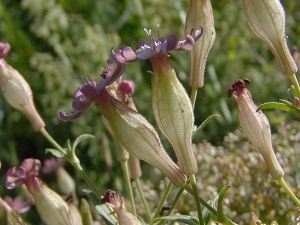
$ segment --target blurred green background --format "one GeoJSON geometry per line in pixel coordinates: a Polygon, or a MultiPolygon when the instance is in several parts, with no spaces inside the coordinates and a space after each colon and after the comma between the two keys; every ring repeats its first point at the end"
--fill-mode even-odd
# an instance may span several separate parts
{"type": "MultiPolygon", "coordinates": [[[[136,49],[138,39],[148,40],[143,28],[151,29],[156,38],[157,23],[160,25],[160,36],[165,37],[171,33],[177,34],[180,39],[184,39],[184,29],[185,15],[188,4],[188,0],[76,0],[51,0],[0,0],[0,41],[10,43],[12,49],[5,60],[19,71],[29,83],[34,94],[34,101],[39,112],[46,123],[47,131],[63,146],[68,139],[73,140],[80,134],[87,133],[95,135],[95,139],[80,145],[79,158],[93,180],[104,189],[109,187],[122,190],[121,179],[121,169],[115,160],[112,167],[106,167],[100,136],[105,131],[100,115],[95,107],[91,107],[79,119],[70,122],[60,121],[57,116],[58,111],[62,110],[72,114],[71,102],[75,92],[80,85],[79,80],[87,76],[98,81],[102,70],[107,68],[106,61],[110,56],[111,47],[117,48],[126,45],[136,49]]],[[[290,85],[288,78],[283,75],[268,47],[252,33],[245,21],[242,9],[242,1],[225,0],[223,1],[213,0],[212,4],[214,12],[217,37],[208,59],[204,87],[199,90],[195,108],[195,124],[199,125],[210,115],[216,113],[222,116],[214,120],[194,139],[195,144],[206,140],[214,145],[220,145],[225,135],[239,127],[237,119],[237,106],[233,98],[227,98],[227,91],[235,79],[247,77],[253,82],[249,88],[257,105],[269,101],[276,101],[280,99],[288,99],[287,90],[290,85]]],[[[0,95],[0,159],[2,163],[2,174],[10,167],[18,165],[24,158],[33,157],[43,160],[51,156],[45,154],[45,148],[52,147],[41,134],[34,132],[26,118],[22,114],[10,107],[0,95]]],[[[134,100],[140,113],[156,126],[151,110],[151,76],[147,71],[152,70],[149,61],[141,61],[127,66],[123,79],[132,79],[135,83],[134,100]]],[[[286,30],[289,46],[300,46],[300,1],[282,1],[286,12],[286,30]]],[[[187,51],[174,54],[170,53],[177,74],[190,94],[191,89],[187,84],[189,69],[187,51]]],[[[296,117],[277,111],[265,111],[273,127],[284,121],[291,121],[296,117]]],[[[153,168],[143,163],[144,176],[153,168]]],[[[170,153],[170,146],[162,136],[163,143],[170,153]]],[[[82,182],[78,182],[78,189],[87,186],[82,182]]],[[[1,184],[0,193],[7,193],[1,184]]],[[[3,185],[5,176],[0,176],[0,181],[3,185]]],[[[80,177],[75,176],[76,180],[81,181],[80,177]]]]}

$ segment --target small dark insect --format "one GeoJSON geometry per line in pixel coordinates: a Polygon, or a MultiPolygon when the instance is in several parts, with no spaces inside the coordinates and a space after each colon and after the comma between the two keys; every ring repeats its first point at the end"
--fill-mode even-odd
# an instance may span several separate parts
{"type": "Polygon", "coordinates": [[[170,210],[171,207],[167,206],[163,206],[159,214],[161,216],[163,216],[165,212],[165,211],[170,210]]]}

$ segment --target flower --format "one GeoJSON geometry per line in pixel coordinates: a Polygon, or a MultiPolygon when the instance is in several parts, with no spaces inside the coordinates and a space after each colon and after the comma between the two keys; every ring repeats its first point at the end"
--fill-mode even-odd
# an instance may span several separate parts
{"type": "Polygon", "coordinates": [[[51,225],[55,224],[60,225],[67,225],[72,224],[71,221],[70,210],[67,203],[59,195],[42,183],[40,179],[37,178],[39,171],[41,167],[41,162],[36,159],[30,158],[24,160],[20,166],[18,170],[14,167],[7,171],[6,182],[5,184],[7,189],[13,189],[22,185],[25,184],[27,189],[33,197],[35,201],[36,208],[44,223],[51,225]]]}
{"type": "Polygon", "coordinates": [[[107,190],[105,197],[101,199],[102,203],[104,203],[112,207],[114,211],[111,213],[116,213],[117,215],[118,223],[121,225],[141,225],[141,222],[132,214],[126,210],[124,203],[124,198],[122,197],[120,203],[116,197],[115,192],[111,190],[107,190]]]}
{"type": "Polygon", "coordinates": [[[27,118],[30,122],[34,130],[38,131],[46,126],[44,122],[38,113],[34,105],[32,93],[30,87],[27,82],[19,72],[5,62],[4,58],[8,53],[10,49],[10,45],[8,43],[4,43],[0,42],[0,88],[3,95],[6,101],[14,108],[22,112],[27,118]]]}
{"type": "Polygon", "coordinates": [[[135,53],[131,47],[123,47],[119,49],[116,53],[116,57],[119,62],[124,63],[131,63],[136,61],[140,59],[145,60],[150,58],[158,54],[166,54],[170,51],[180,51],[189,50],[193,48],[194,42],[200,38],[202,34],[202,29],[195,31],[195,38],[188,34],[185,41],[179,41],[178,37],[174,34],[170,34],[166,39],[160,38],[158,32],[158,38],[155,42],[151,30],[147,31],[145,28],[145,30],[150,40],[150,45],[146,44],[146,42],[141,39],[138,43],[138,49],[135,53]]]}
{"type": "MultiPolygon", "coordinates": [[[[114,134],[124,148],[132,154],[141,159],[153,165],[164,173],[176,187],[182,186],[186,181],[186,177],[179,168],[168,155],[164,149],[157,133],[152,125],[141,115],[110,95],[107,90],[103,86],[101,81],[98,83],[94,81],[86,81],[86,84],[78,89],[75,94],[75,100],[73,100],[72,106],[75,111],[72,115],[68,116],[63,112],[61,110],[58,115],[61,120],[74,120],[81,116],[86,109],[94,102],[99,111],[105,118],[108,122],[114,134]]],[[[113,70],[115,71],[110,71],[113,77],[117,77],[122,70],[113,70]]],[[[108,85],[116,79],[111,79],[106,84],[108,85]]]]}
{"type": "Polygon", "coordinates": [[[18,196],[13,199],[10,197],[6,196],[4,199],[5,202],[19,214],[21,214],[27,212],[34,203],[34,199],[31,197],[30,197],[25,201],[23,202],[21,197],[19,196],[18,196]]]}
{"type": "Polygon", "coordinates": [[[282,168],[279,163],[274,152],[272,144],[271,136],[271,132],[269,122],[267,118],[262,111],[257,111],[257,107],[254,103],[252,99],[251,93],[247,90],[246,85],[250,84],[250,79],[240,79],[234,81],[232,85],[232,89],[228,90],[228,96],[231,97],[234,91],[238,94],[234,96],[238,104],[239,110],[239,121],[242,128],[247,137],[252,145],[253,145],[259,150],[263,157],[271,174],[273,179],[276,180],[283,177],[284,173],[282,168]]]}

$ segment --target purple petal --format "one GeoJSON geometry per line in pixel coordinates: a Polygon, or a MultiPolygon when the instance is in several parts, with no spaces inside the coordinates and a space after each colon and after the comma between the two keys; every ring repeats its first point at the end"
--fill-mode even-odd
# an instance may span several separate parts
{"type": "Polygon", "coordinates": [[[134,51],[129,47],[125,47],[125,48],[118,50],[116,54],[116,59],[121,63],[131,63],[137,61],[138,59],[134,51]]]}
{"type": "Polygon", "coordinates": [[[23,174],[24,175],[20,175],[19,171],[16,171],[16,167],[15,167],[8,169],[6,176],[6,181],[5,185],[7,189],[13,189],[22,185],[25,183],[25,178],[27,177],[23,174]]]}
{"type": "Polygon", "coordinates": [[[145,46],[151,47],[143,40],[139,40],[138,43],[138,47],[139,49],[145,46]]]}
{"type": "Polygon", "coordinates": [[[159,52],[154,51],[150,48],[148,49],[142,50],[137,52],[136,54],[138,59],[140,59],[145,60],[150,58],[154,56],[155,55],[159,54],[159,52]]]}
{"type": "Polygon", "coordinates": [[[52,157],[50,158],[45,160],[44,163],[43,167],[42,168],[42,172],[45,174],[49,174],[47,173],[53,172],[62,167],[65,165],[66,160],[60,158],[56,158],[52,157]]]}
{"type": "Polygon", "coordinates": [[[86,99],[90,99],[94,96],[98,94],[98,92],[96,86],[96,81],[94,85],[94,82],[93,84],[89,83],[85,84],[84,86],[80,88],[80,92],[83,94],[86,99]]]}
{"type": "Polygon", "coordinates": [[[167,41],[166,52],[171,51],[175,49],[176,49],[176,48],[178,44],[179,39],[178,38],[175,34],[170,34],[167,39],[167,41]]]}
{"type": "Polygon", "coordinates": [[[187,36],[186,40],[182,41],[179,41],[178,44],[177,48],[173,50],[182,51],[187,50],[191,50],[193,47],[194,43],[194,39],[191,35],[187,35],[187,36]]]}
{"type": "Polygon", "coordinates": [[[23,161],[19,168],[21,174],[26,174],[26,176],[37,176],[41,168],[41,162],[37,159],[32,158],[28,158],[23,161]]]}
{"type": "Polygon", "coordinates": [[[84,112],[87,108],[88,109],[91,104],[91,101],[83,101],[79,100],[75,99],[77,100],[73,100],[72,104],[72,108],[76,111],[80,112],[84,112]]]}
{"type": "Polygon", "coordinates": [[[68,121],[76,119],[80,117],[83,113],[84,112],[77,112],[79,111],[74,112],[71,116],[66,116],[66,113],[61,111],[58,113],[58,117],[62,120],[68,121]]]}

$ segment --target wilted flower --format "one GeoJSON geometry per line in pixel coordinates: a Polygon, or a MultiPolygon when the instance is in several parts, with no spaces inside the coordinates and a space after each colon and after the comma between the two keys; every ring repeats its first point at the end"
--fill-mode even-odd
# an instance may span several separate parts
{"type": "Polygon", "coordinates": [[[4,61],[4,57],[9,53],[10,48],[9,44],[0,42],[0,88],[5,99],[12,107],[22,112],[27,118],[29,120],[35,131],[38,131],[46,125],[38,113],[34,105],[32,93],[30,87],[26,81],[20,73],[4,61]]]}
{"type": "MultiPolygon", "coordinates": [[[[63,120],[72,120],[77,118],[82,115],[85,110],[93,103],[94,103],[101,114],[107,119],[114,134],[124,148],[140,159],[150,163],[162,171],[172,182],[175,186],[180,187],[185,183],[186,177],[164,150],[158,135],[153,126],[141,115],[110,95],[106,89],[102,87],[102,82],[97,83],[94,81],[88,81],[83,87],[79,88],[75,94],[75,99],[72,105],[75,110],[74,114],[70,116],[66,116],[64,112],[59,112],[59,118],[63,120]]],[[[111,74],[119,73],[121,72],[116,70],[111,72],[111,74]]],[[[106,83],[107,85],[111,84],[112,80],[106,83]]]]}
{"type": "Polygon", "coordinates": [[[108,190],[106,193],[105,197],[101,200],[103,203],[107,204],[112,207],[114,211],[112,212],[117,214],[118,223],[121,225],[141,225],[141,222],[132,214],[126,210],[124,203],[124,198],[122,197],[120,203],[116,197],[115,192],[111,190],[108,190]]]}
{"type": "Polygon", "coordinates": [[[18,171],[15,167],[8,170],[5,184],[7,189],[13,189],[20,186],[24,184],[26,185],[27,189],[33,197],[35,201],[36,208],[43,221],[47,224],[51,225],[55,224],[60,225],[67,225],[71,224],[70,211],[68,206],[66,202],[59,195],[42,183],[40,179],[37,178],[41,165],[40,161],[36,159],[30,158],[24,160],[20,166],[18,171]]]}
{"type": "Polygon", "coordinates": [[[279,64],[284,75],[294,75],[297,71],[297,67],[295,62],[292,57],[288,48],[285,33],[285,15],[284,10],[279,0],[243,0],[244,12],[248,24],[254,33],[260,38],[267,43],[269,47],[275,56],[279,64]]]}
{"type": "Polygon", "coordinates": [[[250,84],[250,81],[247,79],[241,79],[233,81],[232,88],[228,92],[228,96],[231,97],[234,91],[238,94],[234,96],[238,104],[239,110],[239,118],[240,124],[244,132],[252,145],[254,145],[261,153],[272,176],[272,178],[276,180],[283,177],[284,173],[282,168],[279,163],[274,152],[272,144],[271,136],[271,132],[269,122],[267,118],[262,111],[257,111],[257,107],[254,103],[252,99],[251,93],[247,90],[246,85],[250,84]]]}
{"type": "Polygon", "coordinates": [[[189,50],[193,48],[194,42],[200,38],[202,34],[202,30],[195,30],[195,38],[188,34],[185,41],[179,41],[178,37],[174,34],[170,34],[167,39],[160,38],[158,33],[158,38],[155,42],[150,29],[149,31],[145,30],[150,40],[150,45],[142,40],[138,41],[138,49],[135,53],[131,47],[123,47],[116,52],[116,57],[119,62],[124,63],[130,63],[134,62],[138,60],[145,60],[150,58],[158,54],[166,54],[170,51],[180,51],[189,50]]]}

